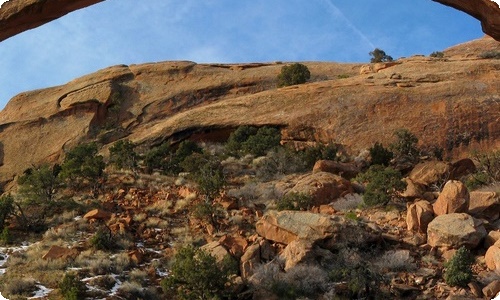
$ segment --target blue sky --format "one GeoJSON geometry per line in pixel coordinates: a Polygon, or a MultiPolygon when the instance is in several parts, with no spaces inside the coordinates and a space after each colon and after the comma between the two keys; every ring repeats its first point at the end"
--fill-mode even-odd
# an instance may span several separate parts
{"type": "Polygon", "coordinates": [[[67,15],[55,21],[0,42],[0,109],[11,98],[20,92],[62,84],[78,77],[115,64],[134,64],[170,60],[190,60],[201,63],[206,62],[230,63],[236,62],[306,61],[368,62],[369,58],[368,52],[378,47],[395,58],[417,54],[429,54],[447,47],[483,36],[479,21],[461,12],[428,0],[255,0],[249,1],[221,0],[107,0],[103,2],[67,15]]]}

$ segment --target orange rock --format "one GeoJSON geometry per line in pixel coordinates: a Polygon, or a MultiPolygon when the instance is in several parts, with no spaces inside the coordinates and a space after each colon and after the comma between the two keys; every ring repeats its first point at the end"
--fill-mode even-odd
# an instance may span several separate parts
{"type": "Polygon", "coordinates": [[[144,252],[140,250],[133,250],[128,252],[128,255],[131,260],[132,261],[136,264],[138,265],[142,263],[144,258],[144,252]]]}
{"type": "Polygon", "coordinates": [[[488,192],[474,191],[470,193],[469,213],[476,217],[482,217],[492,221],[498,220],[500,216],[500,195],[494,192],[488,192]]]}
{"type": "Polygon", "coordinates": [[[224,235],[219,241],[220,244],[224,246],[228,250],[231,255],[237,258],[241,257],[248,246],[248,242],[244,237],[240,236],[236,236],[224,235]]]}
{"type": "Polygon", "coordinates": [[[433,220],[434,216],[433,207],[428,201],[422,200],[415,203],[408,205],[407,212],[406,222],[408,230],[419,231],[417,232],[425,233],[427,230],[428,224],[433,220]]]}
{"type": "Polygon", "coordinates": [[[84,218],[90,220],[107,220],[111,218],[111,213],[101,209],[95,209],[90,211],[84,215],[84,218]]]}
{"type": "Polygon", "coordinates": [[[433,209],[435,214],[439,216],[440,215],[452,213],[464,213],[468,212],[469,208],[470,195],[467,189],[463,183],[459,181],[449,180],[445,185],[437,200],[433,205],[433,209]]]}
{"type": "Polygon", "coordinates": [[[55,245],[53,245],[48,251],[47,253],[42,256],[42,259],[46,260],[61,259],[59,258],[65,259],[69,258],[74,259],[80,254],[80,251],[74,248],[68,248],[55,245]]]}
{"type": "Polygon", "coordinates": [[[360,171],[354,164],[344,163],[334,161],[330,160],[318,160],[313,167],[313,173],[320,172],[327,172],[338,175],[342,176],[343,178],[350,179],[355,177],[360,171]]]}

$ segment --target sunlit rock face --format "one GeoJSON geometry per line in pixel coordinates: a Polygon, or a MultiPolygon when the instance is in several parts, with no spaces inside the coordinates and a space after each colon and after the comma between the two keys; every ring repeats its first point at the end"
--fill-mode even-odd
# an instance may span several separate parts
{"type": "Polygon", "coordinates": [[[482,28],[484,32],[492,37],[498,41],[500,41],[500,7],[498,0],[494,1],[488,0],[477,0],[473,1],[467,0],[433,0],[433,1],[455,8],[464,12],[468,14],[481,21],[482,28]]]}
{"type": "Polygon", "coordinates": [[[0,12],[0,42],[19,33],[35,28],[65,15],[73,11],[101,2],[105,0],[12,0],[8,1],[0,1],[1,5],[0,12]]]}

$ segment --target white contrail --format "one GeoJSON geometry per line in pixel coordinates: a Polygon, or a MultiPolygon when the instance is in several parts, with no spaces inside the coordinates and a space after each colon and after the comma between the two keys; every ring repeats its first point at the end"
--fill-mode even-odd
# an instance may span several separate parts
{"type": "Polygon", "coordinates": [[[374,44],[367,38],[367,36],[360,31],[344,14],[331,0],[323,0],[324,3],[331,8],[332,12],[335,17],[338,17],[348,25],[355,33],[361,37],[364,42],[365,42],[373,49],[375,48],[374,44]]]}

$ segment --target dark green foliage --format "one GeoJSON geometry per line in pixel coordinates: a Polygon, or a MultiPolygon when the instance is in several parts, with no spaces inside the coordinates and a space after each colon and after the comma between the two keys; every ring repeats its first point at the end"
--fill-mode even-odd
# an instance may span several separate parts
{"type": "Polygon", "coordinates": [[[207,154],[194,153],[184,160],[181,165],[185,171],[190,172],[190,177],[198,184],[198,188],[205,197],[206,201],[213,200],[220,192],[226,184],[225,177],[223,173],[223,169],[220,161],[217,157],[207,154]]]}
{"type": "Polygon", "coordinates": [[[461,247],[449,261],[445,263],[445,267],[444,278],[446,283],[451,286],[460,286],[465,287],[472,279],[473,275],[471,267],[474,262],[474,259],[470,253],[465,247],[461,247]]]}
{"type": "Polygon", "coordinates": [[[388,166],[390,162],[394,155],[393,152],[388,149],[384,148],[382,144],[377,142],[369,149],[371,160],[371,164],[374,165],[381,165],[388,166]]]}
{"type": "Polygon", "coordinates": [[[301,153],[303,155],[303,159],[306,165],[306,168],[312,168],[318,160],[336,160],[337,156],[338,148],[335,144],[328,144],[326,145],[322,144],[318,144],[313,147],[309,147],[303,150],[301,153]]]}
{"type": "Polygon", "coordinates": [[[113,250],[116,246],[113,236],[110,229],[106,227],[103,227],[98,229],[94,235],[89,239],[90,244],[94,249],[99,250],[113,250]]]}
{"type": "Polygon", "coordinates": [[[0,230],[4,229],[6,219],[13,213],[14,209],[14,198],[9,194],[5,194],[7,195],[2,195],[0,198],[0,230]]]}
{"type": "Polygon", "coordinates": [[[480,186],[496,183],[500,182],[500,150],[487,153],[473,153],[472,158],[476,163],[477,171],[469,176],[466,182],[468,186],[472,188],[476,188],[480,186]]]}
{"type": "Polygon", "coordinates": [[[365,265],[360,263],[353,266],[349,266],[342,263],[337,265],[330,271],[329,276],[330,280],[334,282],[347,282],[348,291],[343,291],[347,294],[341,296],[346,296],[350,299],[366,299],[363,297],[369,296],[374,297],[375,295],[380,293],[379,287],[380,281],[380,276],[376,274],[365,265]]]}
{"type": "Polygon", "coordinates": [[[162,281],[161,285],[167,295],[175,295],[175,299],[218,299],[229,298],[229,294],[227,286],[230,276],[236,273],[234,264],[229,257],[219,264],[215,258],[205,251],[188,246],[180,249],[175,256],[170,275],[162,281]]]}
{"type": "Polygon", "coordinates": [[[204,201],[194,206],[193,212],[193,216],[198,219],[212,223],[213,219],[213,217],[216,211],[216,207],[211,203],[204,201]]]}
{"type": "Polygon", "coordinates": [[[304,65],[299,63],[295,63],[290,65],[284,66],[282,67],[281,72],[278,76],[277,81],[278,79],[277,86],[280,87],[290,86],[293,85],[302,84],[306,82],[310,79],[311,75],[309,69],[304,65]]]}
{"type": "Polygon", "coordinates": [[[98,151],[97,143],[90,143],[86,144],[80,144],[66,153],[66,157],[61,167],[60,177],[75,188],[80,188],[86,184],[90,185],[93,192],[96,193],[99,187],[99,183],[103,178],[105,165],[102,155],[97,155],[98,151]]]}
{"type": "Polygon", "coordinates": [[[444,53],[440,51],[435,51],[436,52],[432,52],[430,55],[430,57],[438,58],[442,58],[444,57],[444,53]]]}
{"type": "Polygon", "coordinates": [[[371,56],[371,63],[385,62],[389,62],[393,61],[393,58],[385,53],[386,52],[378,48],[376,48],[368,54],[371,56]]]}
{"type": "Polygon", "coordinates": [[[282,210],[307,210],[311,207],[312,199],[310,195],[302,193],[288,193],[281,198],[277,201],[276,206],[277,210],[281,211],[282,210]]]}
{"type": "Polygon", "coordinates": [[[59,171],[59,167],[51,167],[47,165],[42,165],[41,167],[34,169],[29,169],[25,171],[23,175],[19,177],[18,181],[19,187],[19,194],[23,201],[32,204],[40,204],[47,203],[53,200],[53,198],[60,184],[58,176],[59,171]]]}
{"type": "Polygon", "coordinates": [[[137,167],[138,154],[133,149],[137,146],[129,140],[118,140],[110,149],[110,157],[109,159],[110,163],[119,169],[125,169],[132,170],[137,167]]]}
{"type": "Polygon", "coordinates": [[[144,164],[148,173],[152,173],[155,170],[166,170],[168,167],[167,160],[169,160],[171,155],[172,155],[172,151],[168,143],[164,143],[159,146],[151,149],[144,155],[144,164]]]}
{"type": "Polygon", "coordinates": [[[84,282],[83,282],[74,274],[70,273],[66,273],[63,278],[62,282],[59,285],[60,290],[65,300],[80,300],[85,299],[87,288],[84,282]]]}
{"type": "Polygon", "coordinates": [[[417,149],[418,138],[412,133],[407,129],[402,128],[395,131],[394,136],[396,137],[396,141],[390,145],[391,148],[398,157],[405,157],[413,160],[417,159],[420,152],[418,148],[417,149]]]}
{"type": "Polygon", "coordinates": [[[0,242],[5,245],[11,244],[13,239],[13,238],[8,227],[4,227],[1,232],[0,235],[0,242]]]}
{"type": "Polygon", "coordinates": [[[270,150],[280,145],[281,137],[280,130],[274,127],[265,126],[260,128],[249,126],[241,126],[231,134],[226,145],[226,150],[233,155],[246,154],[252,154],[258,156],[265,155],[270,150]]]}
{"type": "Polygon", "coordinates": [[[366,172],[359,175],[354,179],[361,183],[366,183],[366,188],[363,197],[364,204],[370,206],[382,204],[387,204],[395,194],[396,192],[405,190],[406,184],[402,179],[402,176],[400,172],[389,167],[385,167],[380,165],[372,165],[366,172]]]}

